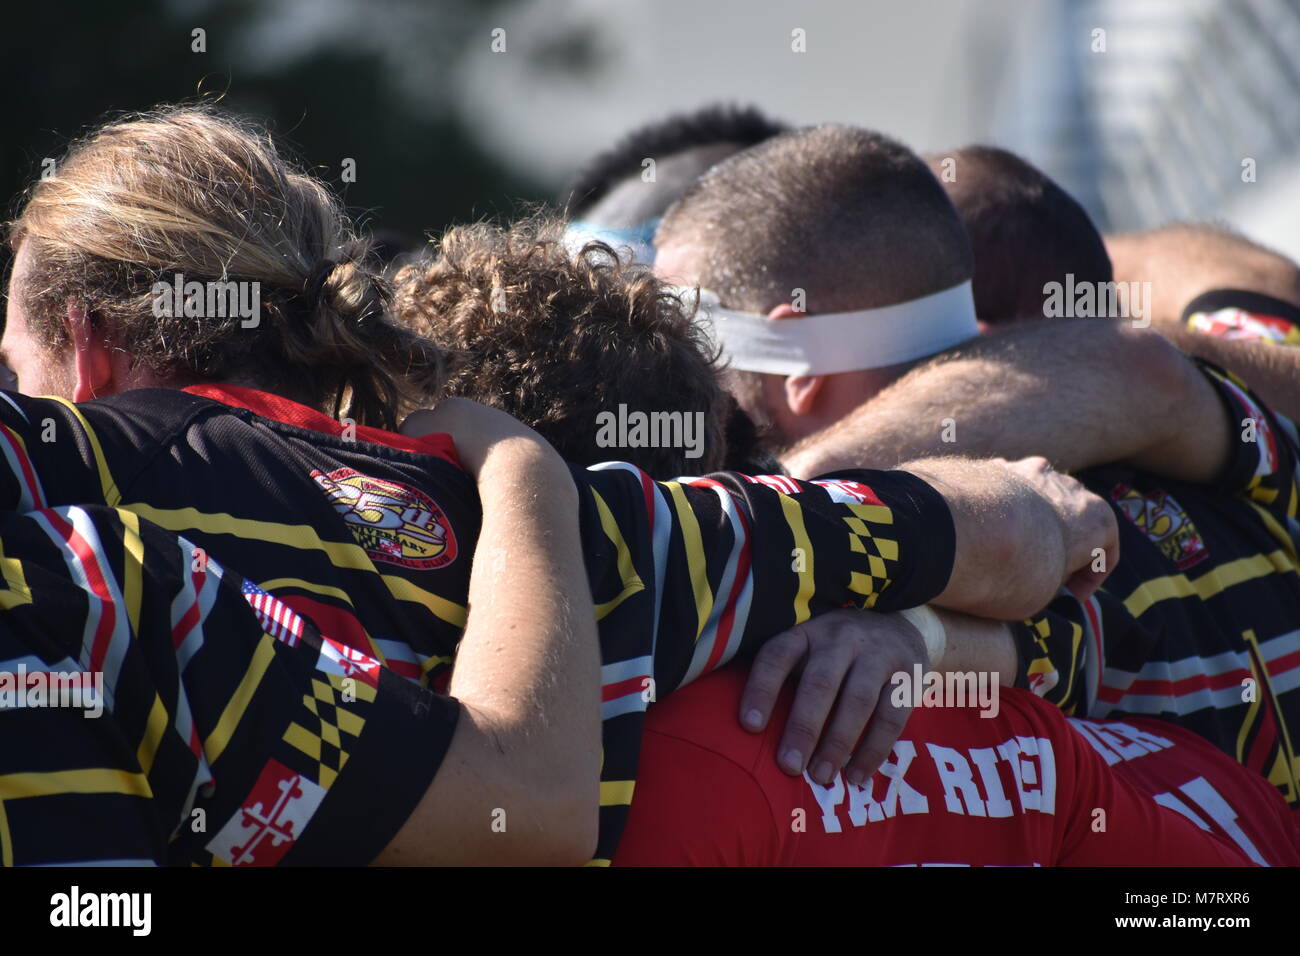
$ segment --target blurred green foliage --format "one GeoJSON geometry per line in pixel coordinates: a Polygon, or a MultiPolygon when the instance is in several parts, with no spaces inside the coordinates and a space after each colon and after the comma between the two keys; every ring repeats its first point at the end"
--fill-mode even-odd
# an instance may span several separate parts
{"type": "Polygon", "coordinates": [[[420,75],[446,75],[439,65],[475,39],[486,43],[489,19],[502,0],[332,0],[326,3],[256,0],[215,3],[189,0],[38,0],[6,6],[0,36],[0,83],[4,106],[0,140],[0,190],[8,219],[22,190],[40,171],[43,158],[60,156],[69,139],[107,117],[168,102],[218,96],[225,107],[266,121],[282,143],[340,192],[353,215],[373,229],[396,230],[415,240],[454,221],[513,212],[518,201],[543,198],[538,186],[513,177],[474,143],[463,117],[446,101],[449,85],[434,81],[412,94],[410,79],[401,75],[404,63],[421,66],[420,75]],[[345,31],[356,19],[389,29],[408,41],[400,53],[368,35],[368,43],[350,43],[345,31]],[[356,182],[343,185],[340,178],[344,157],[356,159],[356,182]],[[205,29],[207,53],[192,52],[192,29],[205,29]],[[348,14],[341,30],[329,31],[331,12],[348,14]],[[292,42],[292,55],[276,55],[276,37],[292,42]],[[324,34],[320,42],[297,42],[324,34]]]}

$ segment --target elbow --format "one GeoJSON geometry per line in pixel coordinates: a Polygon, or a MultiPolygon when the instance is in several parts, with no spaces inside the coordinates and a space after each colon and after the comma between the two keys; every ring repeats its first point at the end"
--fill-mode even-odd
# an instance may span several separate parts
{"type": "Polygon", "coordinates": [[[573,807],[566,811],[561,822],[562,836],[550,850],[550,859],[546,865],[555,866],[585,866],[593,859],[597,846],[599,826],[599,806],[584,800],[582,807],[573,807]]]}
{"type": "Polygon", "coordinates": [[[516,866],[563,867],[585,866],[592,860],[596,851],[599,826],[599,801],[588,792],[578,793],[574,787],[573,792],[538,801],[534,807],[535,819],[533,838],[515,847],[508,862],[499,858],[492,861],[496,866],[505,863],[516,866]]]}
{"type": "Polygon", "coordinates": [[[1146,383],[1149,397],[1155,405],[1154,409],[1143,411],[1147,414],[1174,411],[1187,394],[1189,375],[1195,368],[1185,354],[1163,335],[1153,329],[1119,326],[1121,351],[1126,357],[1133,381],[1146,383]]]}

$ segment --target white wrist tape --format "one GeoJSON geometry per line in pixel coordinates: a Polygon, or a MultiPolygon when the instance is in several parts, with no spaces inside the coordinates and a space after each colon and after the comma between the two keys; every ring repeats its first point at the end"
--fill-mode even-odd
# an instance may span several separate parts
{"type": "Polygon", "coordinates": [[[943,658],[947,641],[946,630],[939,616],[926,605],[899,611],[900,615],[919,631],[923,639],[931,667],[937,666],[943,658]]]}

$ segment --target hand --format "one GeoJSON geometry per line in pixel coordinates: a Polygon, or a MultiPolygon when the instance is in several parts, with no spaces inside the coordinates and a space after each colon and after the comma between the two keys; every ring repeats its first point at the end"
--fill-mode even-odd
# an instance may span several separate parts
{"type": "MultiPolygon", "coordinates": [[[[447,433],[453,438],[463,469],[477,480],[491,456],[508,447],[524,453],[535,453],[541,459],[533,459],[552,467],[555,473],[569,475],[567,467],[549,443],[533,430],[503,411],[464,398],[452,397],[441,400],[435,408],[418,410],[404,420],[399,430],[403,435],[420,436],[432,433],[447,433]]],[[[570,478],[561,484],[573,486],[570,478]]]]}
{"type": "Polygon", "coordinates": [[[750,667],[750,674],[741,701],[740,720],[753,733],[765,729],[783,685],[801,663],[803,670],[777,754],[777,762],[787,774],[798,775],[811,766],[811,777],[827,785],[843,767],[850,782],[861,785],[881,765],[905,726],[911,707],[895,708],[889,699],[890,677],[901,670],[910,674],[915,664],[929,665],[921,635],[900,615],[851,610],[827,612],[773,638],[761,647],[750,667]]]}
{"type": "Polygon", "coordinates": [[[1063,585],[1080,601],[1086,600],[1099,588],[1119,559],[1118,526],[1113,509],[1102,499],[1089,491],[1073,477],[1054,470],[1047,459],[1035,456],[1009,462],[995,458],[1027,482],[1052,505],[1062,522],[1065,539],[1067,578],[1063,585]],[[1103,552],[1099,570],[1095,570],[1098,548],[1103,552]]]}

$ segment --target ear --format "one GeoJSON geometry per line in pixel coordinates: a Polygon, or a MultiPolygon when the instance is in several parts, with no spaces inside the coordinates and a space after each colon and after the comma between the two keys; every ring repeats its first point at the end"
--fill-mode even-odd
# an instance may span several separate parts
{"type": "Polygon", "coordinates": [[[117,361],[114,352],[102,331],[95,328],[81,303],[69,303],[65,317],[65,327],[74,349],[74,389],[72,397],[74,402],[86,401],[117,392],[117,361]]]}
{"type": "MultiPolygon", "coordinates": [[[[795,416],[805,416],[811,414],[816,404],[817,397],[825,383],[825,376],[788,376],[784,382],[785,404],[795,416]]],[[[769,320],[796,320],[802,318],[806,313],[797,312],[790,303],[784,303],[772,309],[768,314],[769,320]]]]}

